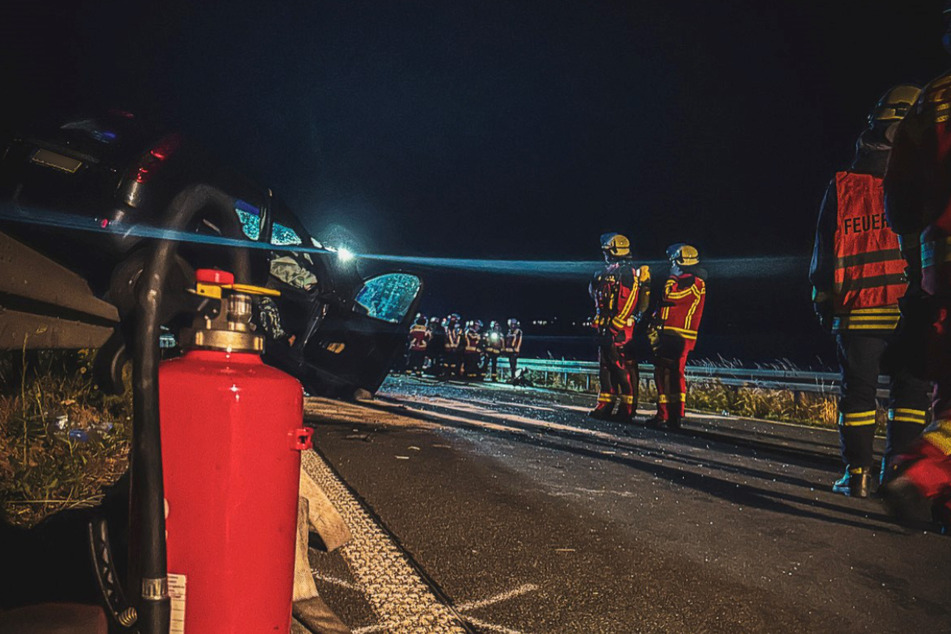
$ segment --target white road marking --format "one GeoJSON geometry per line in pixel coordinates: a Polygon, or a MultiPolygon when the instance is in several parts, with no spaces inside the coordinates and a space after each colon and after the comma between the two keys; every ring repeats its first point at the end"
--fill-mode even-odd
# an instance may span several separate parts
{"type": "Polygon", "coordinates": [[[487,599],[463,603],[456,606],[459,611],[463,612],[467,612],[498,603],[539,589],[535,584],[523,584],[522,586],[506,592],[501,593],[487,599]]]}
{"type": "Polygon", "coordinates": [[[342,587],[349,590],[358,591],[360,589],[348,582],[329,575],[324,574],[320,571],[315,569],[311,569],[311,572],[314,579],[342,587]]]}
{"type": "Polygon", "coordinates": [[[390,538],[317,454],[311,450],[302,453],[302,466],[327,495],[350,529],[353,540],[339,550],[356,582],[363,590],[368,602],[379,620],[379,626],[388,632],[400,633],[421,632],[462,634],[464,629],[452,609],[440,601],[390,538]]]}
{"type": "Polygon", "coordinates": [[[493,624],[468,616],[464,616],[465,620],[472,625],[482,629],[497,632],[501,634],[524,634],[524,632],[506,627],[493,624]]]}
{"type": "MultiPolygon", "coordinates": [[[[429,404],[460,412],[485,415],[498,420],[530,426],[540,429],[560,431],[567,431],[605,440],[614,441],[618,440],[618,435],[587,428],[579,427],[512,414],[502,414],[489,409],[467,404],[460,406],[458,401],[440,398],[424,399],[413,396],[401,396],[400,400],[406,402],[417,402],[429,404]]],[[[504,426],[500,424],[427,410],[418,409],[406,406],[406,411],[428,415],[443,419],[473,424],[488,428],[509,431],[526,432],[524,428],[504,426]]]]}

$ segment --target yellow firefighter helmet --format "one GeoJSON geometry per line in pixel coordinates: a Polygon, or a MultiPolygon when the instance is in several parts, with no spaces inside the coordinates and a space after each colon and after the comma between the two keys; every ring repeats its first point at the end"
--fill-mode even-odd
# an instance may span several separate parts
{"type": "Polygon", "coordinates": [[[606,233],[601,236],[601,249],[606,255],[615,258],[621,258],[630,256],[630,240],[623,235],[616,233],[606,233]]]}
{"type": "Polygon", "coordinates": [[[869,115],[869,123],[878,122],[898,122],[906,115],[917,100],[921,92],[919,87],[908,84],[902,84],[890,88],[880,99],[869,115]]]}
{"type": "Polygon", "coordinates": [[[699,264],[699,252],[695,247],[688,244],[680,243],[669,246],[667,250],[667,254],[670,261],[681,266],[693,266],[699,264]]]}

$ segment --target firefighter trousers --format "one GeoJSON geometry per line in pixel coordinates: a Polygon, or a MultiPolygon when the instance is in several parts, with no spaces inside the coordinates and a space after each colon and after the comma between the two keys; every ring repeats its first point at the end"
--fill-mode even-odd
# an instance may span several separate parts
{"type": "Polygon", "coordinates": [[[498,367],[499,353],[487,353],[485,354],[484,363],[483,374],[489,376],[492,380],[496,380],[498,376],[498,367]]]}
{"type": "Polygon", "coordinates": [[[463,358],[464,377],[471,379],[476,379],[481,377],[481,355],[477,352],[465,352],[463,358]]]}
{"type": "Polygon", "coordinates": [[[928,312],[933,318],[928,320],[927,344],[925,350],[926,371],[935,381],[933,400],[934,422],[912,446],[905,457],[908,461],[902,473],[913,482],[920,493],[931,500],[946,527],[951,531],[951,298],[935,298],[935,304],[928,312]]]}
{"type": "Polygon", "coordinates": [[[631,392],[633,404],[636,408],[638,402],[639,392],[640,378],[636,352],[633,338],[622,348],[622,358],[623,364],[628,376],[628,380],[631,386],[631,392]]]}
{"type": "Polygon", "coordinates": [[[424,359],[426,355],[425,350],[410,350],[408,354],[408,360],[407,373],[414,373],[418,375],[422,375],[422,370],[424,359]]]}
{"type": "Polygon", "coordinates": [[[686,382],[685,377],[685,367],[688,356],[693,347],[692,343],[677,335],[661,333],[657,341],[654,352],[654,378],[658,393],[657,412],[657,419],[664,421],[674,420],[678,421],[682,419],[685,413],[686,382]]]}
{"type": "Polygon", "coordinates": [[[851,469],[869,469],[873,463],[873,444],[876,421],[876,396],[879,375],[883,373],[890,375],[886,451],[886,461],[905,450],[923,431],[929,406],[930,384],[912,375],[905,365],[897,362],[894,367],[882,368],[882,361],[888,346],[894,338],[893,334],[860,334],[846,331],[836,334],[837,354],[842,376],[838,423],[843,462],[851,469]]]}
{"type": "Polygon", "coordinates": [[[615,400],[630,400],[633,394],[630,377],[624,363],[623,343],[617,343],[614,337],[609,334],[601,336],[599,344],[599,370],[600,392],[598,404],[599,408],[613,407],[615,400]]]}
{"type": "Polygon", "coordinates": [[[513,380],[516,378],[517,364],[519,355],[516,351],[512,353],[507,353],[510,372],[510,379],[513,380]]]}

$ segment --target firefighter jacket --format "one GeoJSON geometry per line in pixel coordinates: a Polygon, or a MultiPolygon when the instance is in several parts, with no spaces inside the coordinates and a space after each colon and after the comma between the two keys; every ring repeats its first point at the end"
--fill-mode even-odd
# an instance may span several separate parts
{"type": "Polygon", "coordinates": [[[446,341],[446,332],[443,326],[437,323],[430,327],[430,339],[427,347],[433,352],[439,354],[445,349],[446,341]]]}
{"type": "Polygon", "coordinates": [[[609,264],[596,275],[589,286],[589,293],[594,301],[596,314],[592,324],[601,331],[606,330],[615,334],[623,333],[623,343],[631,338],[636,317],[647,309],[649,278],[649,269],[645,266],[636,269],[628,258],[609,264]]]}
{"type": "Polygon", "coordinates": [[[695,343],[704,308],[706,290],[702,270],[695,267],[691,272],[682,272],[676,275],[671,275],[665,284],[664,295],[658,309],[656,321],[663,334],[677,336],[684,339],[690,349],[695,343]]]}
{"type": "Polygon", "coordinates": [[[457,327],[447,327],[445,335],[445,348],[446,352],[457,352],[461,344],[462,330],[457,327]]]}
{"type": "Polygon", "coordinates": [[[503,352],[507,354],[519,354],[522,341],[522,332],[520,328],[509,329],[505,336],[504,347],[503,352]]]}
{"type": "MultiPolygon", "coordinates": [[[[917,102],[898,127],[885,181],[886,214],[893,229],[902,236],[902,245],[910,264],[916,263],[909,255],[914,238],[920,236],[920,286],[925,293],[946,298],[951,296],[951,70],[926,86],[917,102]]],[[[917,267],[911,266],[913,281],[917,281],[917,267]]]]}
{"type": "Polygon", "coordinates": [[[490,330],[486,334],[483,340],[483,347],[486,353],[493,355],[497,355],[501,353],[504,345],[504,338],[502,334],[499,330],[490,330]]]}
{"type": "Polygon", "coordinates": [[[897,236],[890,227],[886,219],[882,178],[891,148],[883,130],[870,129],[865,131],[857,144],[857,153],[850,170],[837,173],[827,189],[820,211],[810,274],[816,303],[830,302],[833,315],[832,331],[858,331],[869,334],[893,331],[897,326],[899,315],[898,300],[903,297],[908,287],[904,261],[897,236]]]}
{"type": "Polygon", "coordinates": [[[414,324],[410,329],[409,336],[409,351],[419,352],[424,351],[427,349],[429,339],[431,338],[431,333],[425,325],[414,324]]]}
{"type": "Polygon", "coordinates": [[[477,354],[481,352],[481,348],[480,346],[482,337],[479,332],[471,329],[466,329],[464,336],[464,352],[467,354],[477,354]]]}

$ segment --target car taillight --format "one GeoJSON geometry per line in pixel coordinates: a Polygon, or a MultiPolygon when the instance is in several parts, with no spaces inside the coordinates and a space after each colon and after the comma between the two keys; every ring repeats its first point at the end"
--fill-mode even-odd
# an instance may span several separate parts
{"type": "Polygon", "coordinates": [[[147,183],[158,170],[162,163],[168,158],[177,150],[181,143],[181,134],[175,133],[163,138],[144,155],[139,164],[135,179],[136,183],[147,183]]]}

